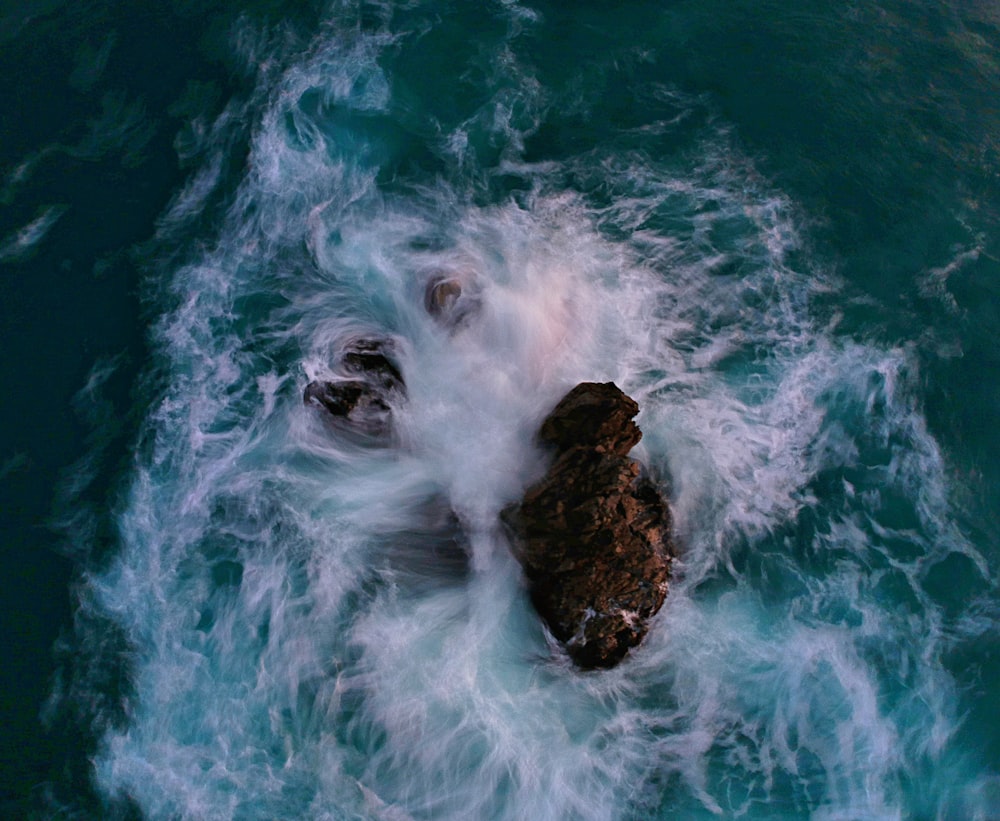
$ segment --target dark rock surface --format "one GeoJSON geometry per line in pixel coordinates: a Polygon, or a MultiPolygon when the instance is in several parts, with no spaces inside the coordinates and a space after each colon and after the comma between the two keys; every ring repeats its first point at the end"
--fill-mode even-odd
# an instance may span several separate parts
{"type": "Polygon", "coordinates": [[[346,346],[338,367],[345,375],[343,379],[311,381],[306,387],[303,396],[304,404],[320,411],[329,422],[345,432],[363,440],[381,442],[388,440],[392,433],[392,406],[405,397],[405,385],[400,370],[392,360],[388,343],[377,339],[362,338],[352,341],[346,346]]]}
{"type": "Polygon", "coordinates": [[[352,342],[343,355],[343,366],[348,372],[361,376],[383,391],[405,391],[405,385],[400,371],[389,357],[386,348],[386,344],[378,340],[360,339],[352,342]]]}
{"type": "Polygon", "coordinates": [[[668,505],[654,483],[642,475],[640,464],[626,455],[642,436],[633,420],[639,406],[612,383],[582,383],[568,393],[541,425],[539,440],[555,448],[555,459],[546,476],[527,490],[521,504],[505,510],[503,518],[514,532],[517,554],[523,566],[534,605],[576,664],[584,668],[613,667],[645,636],[648,620],[662,606],[667,590],[672,549],[670,537],[671,520],[668,505]]]}
{"type": "Polygon", "coordinates": [[[543,422],[538,437],[542,443],[553,446],[561,453],[576,447],[591,447],[624,456],[641,440],[642,433],[632,418],[639,412],[638,404],[612,383],[581,383],[569,392],[543,422]]]}

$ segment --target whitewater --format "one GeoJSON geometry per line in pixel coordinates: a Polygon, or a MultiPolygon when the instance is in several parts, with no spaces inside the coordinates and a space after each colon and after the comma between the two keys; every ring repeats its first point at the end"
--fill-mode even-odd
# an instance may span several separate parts
{"type": "Polygon", "coordinates": [[[184,129],[176,150],[194,170],[159,219],[157,242],[168,248],[146,287],[154,321],[144,421],[114,514],[120,548],[108,564],[85,574],[78,606],[118,626],[128,650],[122,721],[107,721],[94,760],[96,785],[109,802],[127,797],[146,818],[221,819],[817,819],[990,818],[1000,798],[1000,778],[952,741],[963,720],[960,689],[944,660],[957,645],[994,628],[980,610],[955,621],[947,568],[990,580],[988,562],[954,522],[947,463],[921,412],[916,351],[841,334],[841,303],[854,297],[837,272],[811,253],[811,215],[762,174],[710,100],[638,74],[630,93],[644,109],[595,140],[582,133],[569,150],[545,152],[542,124],[549,112],[584,113],[620,67],[597,61],[560,86],[546,83],[518,45],[536,35],[540,14],[514,2],[495,3],[478,38],[476,67],[454,77],[476,104],[436,97],[421,75],[445,30],[431,3],[333,8],[311,41],[246,24],[231,36],[253,91],[184,129]],[[671,502],[678,553],[670,593],[643,643],[614,671],[577,671],[534,613],[498,514],[547,469],[533,433],[563,393],[582,381],[613,381],[638,401],[643,439],[635,452],[671,502]],[[407,385],[390,448],[340,437],[301,397],[310,380],[335,377],[343,349],[360,337],[386,339],[407,385]],[[443,275],[459,279],[476,306],[457,327],[444,327],[425,310],[426,284],[443,275]],[[216,222],[209,218],[245,127],[251,138],[238,183],[216,222]]]}

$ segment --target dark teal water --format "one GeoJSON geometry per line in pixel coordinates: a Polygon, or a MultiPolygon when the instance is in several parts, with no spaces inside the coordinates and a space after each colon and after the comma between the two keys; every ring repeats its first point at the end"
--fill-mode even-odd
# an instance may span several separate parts
{"type": "Polygon", "coordinates": [[[2,809],[11,817],[288,818],[652,818],[987,819],[1000,817],[1000,609],[997,598],[1000,374],[997,227],[1000,210],[1000,14],[987,4],[880,3],[427,3],[169,4],[138,11],[99,3],[0,6],[0,256],[6,397],[0,465],[4,541],[2,809]],[[681,553],[676,583],[643,648],[610,674],[575,674],[534,617],[496,517],[540,469],[530,433],[563,391],[580,379],[613,379],[641,402],[640,454],[672,498],[681,553]],[[361,332],[392,338],[409,390],[396,451],[357,450],[338,441],[300,406],[306,381],[331,374],[346,339],[361,332]],[[461,277],[480,295],[481,311],[459,333],[445,333],[423,313],[422,287],[440,271],[461,277]],[[428,560],[427,505],[456,512],[468,537],[468,567],[462,575],[428,560]]]}

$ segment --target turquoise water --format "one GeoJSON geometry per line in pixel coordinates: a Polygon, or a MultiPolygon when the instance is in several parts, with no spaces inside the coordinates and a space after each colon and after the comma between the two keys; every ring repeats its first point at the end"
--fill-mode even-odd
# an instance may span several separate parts
{"type": "MultiPolygon", "coordinates": [[[[94,813],[152,818],[483,819],[986,819],[1000,817],[996,487],[996,282],[998,19],[990,7],[754,3],[479,4],[427,2],[334,4],[294,21],[272,6],[226,17],[201,47],[227,67],[226,82],[190,82],[170,107],[173,152],[183,173],[135,254],[141,268],[146,351],[129,395],[134,423],[122,461],[109,466],[84,459],[63,478],[60,515],[77,547],[75,653],[91,673],[57,676],[47,714],[87,714],[94,813]],[[561,395],[580,380],[614,381],[639,401],[643,439],[636,451],[672,501],[679,554],[673,587],[644,644],[614,671],[576,672],[534,614],[497,514],[546,468],[532,433],[561,395]],[[335,375],[340,351],[359,334],[389,338],[407,385],[393,448],[373,450],[337,437],[300,400],[308,381],[335,375]],[[458,330],[444,329],[424,312],[425,283],[443,272],[463,279],[480,306],[458,330]],[[96,508],[75,501],[98,474],[110,484],[96,508]],[[460,520],[462,553],[448,552],[447,510],[460,520]]],[[[8,235],[0,255],[23,259],[67,218],[57,202],[8,235]]],[[[125,363],[102,359],[76,400],[95,409],[125,363]]],[[[97,129],[136,130],[158,113],[120,104],[97,129]]],[[[73,807],[76,799],[53,786],[50,806],[73,807]]]]}

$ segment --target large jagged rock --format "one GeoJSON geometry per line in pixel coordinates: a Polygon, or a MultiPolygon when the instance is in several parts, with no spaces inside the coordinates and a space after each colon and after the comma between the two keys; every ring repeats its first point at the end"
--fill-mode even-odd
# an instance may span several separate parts
{"type": "Polygon", "coordinates": [[[405,384],[399,370],[390,357],[390,347],[387,342],[376,339],[361,338],[350,341],[345,347],[339,365],[343,378],[332,380],[316,380],[309,383],[304,390],[303,400],[306,405],[322,412],[326,420],[344,434],[367,443],[386,443],[392,436],[392,406],[405,396],[405,384]]]}
{"type": "Polygon", "coordinates": [[[628,453],[642,436],[633,420],[639,406],[612,383],[580,383],[564,397],[540,427],[539,440],[555,449],[555,459],[546,476],[527,490],[521,503],[504,511],[503,518],[513,530],[517,554],[523,566],[534,605],[576,664],[585,668],[613,667],[646,635],[648,619],[662,606],[667,590],[671,562],[670,515],[665,499],[628,453]]]}

